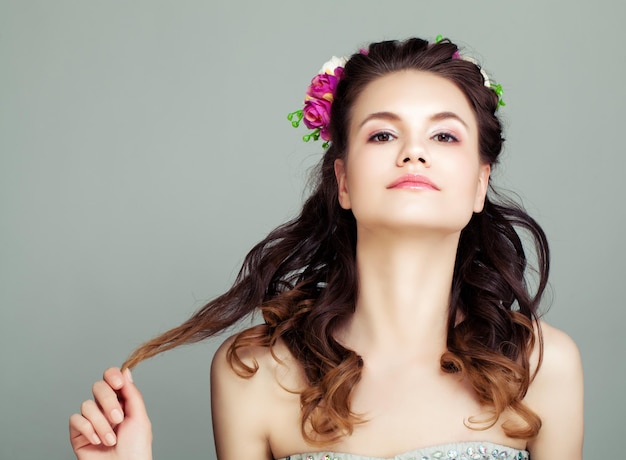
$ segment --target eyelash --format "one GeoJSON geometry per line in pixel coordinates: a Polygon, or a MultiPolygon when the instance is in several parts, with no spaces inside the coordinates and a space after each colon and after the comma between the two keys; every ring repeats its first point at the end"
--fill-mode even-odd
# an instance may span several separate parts
{"type": "Polygon", "coordinates": [[[459,142],[458,138],[451,134],[451,133],[446,132],[442,132],[436,134],[431,138],[438,141],[438,142],[449,143],[454,143],[459,142]],[[444,138],[447,140],[442,140],[442,138],[444,138]]]}
{"type": "Polygon", "coordinates": [[[396,137],[391,133],[387,131],[381,131],[376,133],[369,137],[368,141],[370,142],[379,143],[385,143],[390,141],[396,137]],[[384,136],[388,139],[382,140],[380,139],[381,136],[384,136]]]}

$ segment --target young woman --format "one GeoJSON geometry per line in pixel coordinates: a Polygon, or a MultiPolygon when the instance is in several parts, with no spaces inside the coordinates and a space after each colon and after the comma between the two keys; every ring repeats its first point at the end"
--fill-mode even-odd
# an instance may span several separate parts
{"type": "MultiPolygon", "coordinates": [[[[568,336],[538,320],[538,306],[547,281],[549,257],[544,231],[521,208],[494,196],[488,180],[504,143],[496,111],[502,103],[500,89],[472,59],[463,56],[450,40],[374,43],[346,61],[334,60],[311,82],[303,111],[291,114],[315,131],[306,136],[330,141],[316,175],[316,187],[297,218],[273,231],[249,253],[233,287],[180,326],[141,346],[122,367],[128,368],[160,352],[216,334],[259,308],[265,321],[228,339],[215,354],[211,371],[212,410],[217,452],[220,459],[258,458],[323,459],[471,459],[506,458],[542,460],[582,458],[582,372],[577,348],[568,336]],[[528,233],[535,243],[538,279],[532,293],[526,280],[527,260],[516,227],[528,233]]],[[[95,401],[86,401],[70,421],[70,437],[78,459],[151,459],[151,425],[129,371],[110,368],[93,388],[95,401]]]]}

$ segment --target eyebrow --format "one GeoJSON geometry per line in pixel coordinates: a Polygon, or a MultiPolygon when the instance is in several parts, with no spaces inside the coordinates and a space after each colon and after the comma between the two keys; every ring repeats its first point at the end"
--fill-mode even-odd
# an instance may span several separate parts
{"type": "MultiPolygon", "coordinates": [[[[396,113],[383,111],[370,114],[359,124],[359,129],[369,121],[375,119],[379,119],[393,121],[400,121],[400,118],[396,113]]],[[[458,115],[453,112],[447,111],[436,113],[429,117],[429,121],[439,121],[447,119],[453,119],[458,121],[468,129],[469,129],[468,124],[458,115]]]]}
{"type": "Polygon", "coordinates": [[[448,112],[443,112],[437,113],[433,115],[430,117],[430,121],[438,121],[448,119],[453,119],[458,121],[463,125],[464,125],[466,129],[470,129],[467,123],[458,115],[456,113],[447,111],[448,112]]]}

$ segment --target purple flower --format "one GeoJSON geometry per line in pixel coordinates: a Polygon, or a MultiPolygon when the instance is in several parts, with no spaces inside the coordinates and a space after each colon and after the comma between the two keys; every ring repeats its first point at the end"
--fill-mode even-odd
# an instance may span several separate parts
{"type": "Polygon", "coordinates": [[[309,129],[326,128],[329,122],[330,116],[331,103],[328,100],[315,98],[306,100],[303,109],[303,122],[309,129]]]}
{"type": "Polygon", "coordinates": [[[325,99],[330,102],[333,101],[335,89],[342,71],[339,71],[339,75],[336,75],[337,71],[342,68],[337,68],[334,75],[326,74],[317,74],[312,80],[310,85],[307,90],[307,96],[311,98],[325,99]]]}
{"type": "Polygon", "coordinates": [[[341,58],[334,56],[326,62],[316,76],[312,79],[305,96],[303,109],[289,114],[288,119],[292,122],[292,126],[298,127],[301,120],[312,132],[303,136],[303,141],[317,140],[321,137],[325,141],[322,148],[328,148],[330,139],[330,133],[328,128],[330,120],[331,105],[334,99],[337,86],[343,73],[347,58],[341,58]],[[295,116],[298,120],[293,120],[295,116]]]}

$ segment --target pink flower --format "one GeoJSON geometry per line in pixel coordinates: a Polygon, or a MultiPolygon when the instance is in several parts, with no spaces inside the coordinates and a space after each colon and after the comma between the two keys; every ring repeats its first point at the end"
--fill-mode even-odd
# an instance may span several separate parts
{"type": "Polygon", "coordinates": [[[335,96],[337,86],[343,73],[347,58],[341,58],[334,56],[326,62],[316,76],[312,79],[305,96],[303,109],[290,113],[287,117],[294,127],[298,127],[301,121],[304,122],[305,126],[313,132],[302,137],[305,142],[312,140],[317,141],[320,137],[325,141],[322,145],[324,149],[329,147],[330,135],[329,129],[331,106],[335,96]]]}
{"type": "Polygon", "coordinates": [[[307,90],[307,99],[312,98],[324,99],[330,102],[333,102],[334,92],[339,79],[337,75],[323,74],[319,74],[313,78],[310,85],[307,90]]]}
{"type": "Polygon", "coordinates": [[[328,100],[315,98],[305,101],[303,112],[303,122],[309,129],[326,128],[329,122],[330,116],[331,103],[328,100]]]}

